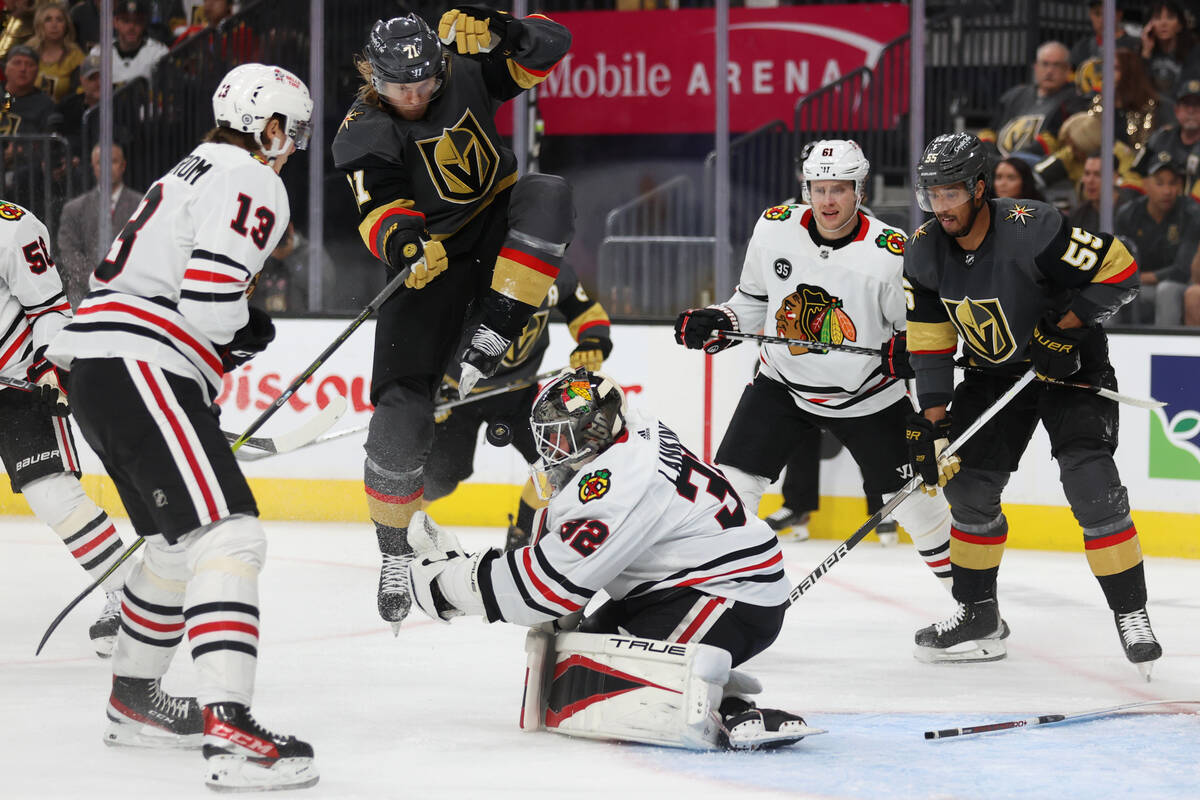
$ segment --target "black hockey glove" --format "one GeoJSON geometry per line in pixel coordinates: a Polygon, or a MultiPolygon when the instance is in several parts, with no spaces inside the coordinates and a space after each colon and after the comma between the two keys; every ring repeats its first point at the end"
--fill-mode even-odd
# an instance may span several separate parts
{"type": "Polygon", "coordinates": [[[69,410],[66,392],[66,372],[61,371],[50,362],[40,359],[26,371],[28,379],[38,385],[31,392],[33,406],[44,413],[54,416],[64,417],[69,414],[69,410]]]}
{"type": "Polygon", "coordinates": [[[721,338],[715,334],[719,331],[739,331],[738,319],[731,309],[721,305],[715,305],[704,308],[690,309],[680,314],[675,323],[675,341],[689,349],[701,349],[711,355],[741,342],[734,340],[721,338]]]}
{"type": "Polygon", "coordinates": [[[906,332],[902,331],[894,334],[891,339],[881,347],[881,361],[883,373],[888,377],[901,379],[914,378],[915,373],[910,364],[907,343],[906,332]]]}
{"type": "Polygon", "coordinates": [[[229,372],[252,359],[256,355],[266,349],[275,337],[275,329],[269,314],[254,306],[250,306],[248,323],[236,332],[230,342],[218,348],[224,371],[229,372]]]}
{"type": "Polygon", "coordinates": [[[512,341],[499,334],[481,322],[474,329],[469,343],[460,357],[459,398],[466,398],[474,387],[481,378],[494,376],[512,341]]]}
{"type": "Polygon", "coordinates": [[[581,339],[575,349],[569,356],[569,364],[572,370],[582,367],[591,372],[599,370],[603,361],[610,355],[612,348],[612,340],[607,337],[592,336],[581,339]]]}
{"type": "Polygon", "coordinates": [[[905,435],[913,468],[923,481],[922,490],[931,495],[935,494],[938,487],[944,486],[960,470],[960,458],[956,455],[941,457],[941,452],[949,445],[950,416],[947,416],[935,423],[928,420],[923,414],[913,414],[908,417],[905,435]]]}
{"type": "Polygon", "coordinates": [[[1060,329],[1055,322],[1056,314],[1049,312],[1036,324],[1030,343],[1030,356],[1035,372],[1049,378],[1062,380],[1081,370],[1081,354],[1080,347],[1089,335],[1088,328],[1060,329]]]}

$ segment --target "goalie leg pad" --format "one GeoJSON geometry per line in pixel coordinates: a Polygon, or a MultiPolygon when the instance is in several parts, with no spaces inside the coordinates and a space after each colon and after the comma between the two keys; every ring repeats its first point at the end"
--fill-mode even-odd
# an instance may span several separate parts
{"type": "Polygon", "coordinates": [[[538,630],[527,637],[528,666],[522,728],[532,731],[540,726],[568,736],[629,741],[693,749],[718,749],[722,747],[722,722],[718,711],[730,671],[731,658],[727,651],[706,644],[682,644],[610,634],[566,633],[553,637],[538,630]]]}

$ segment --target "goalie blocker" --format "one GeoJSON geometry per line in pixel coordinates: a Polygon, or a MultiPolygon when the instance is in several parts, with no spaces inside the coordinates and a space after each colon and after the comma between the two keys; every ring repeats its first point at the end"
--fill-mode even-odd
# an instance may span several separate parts
{"type": "Polygon", "coordinates": [[[759,710],[741,695],[757,693],[762,687],[754,678],[731,669],[731,655],[721,648],[697,643],[684,644],[619,635],[582,633],[551,633],[535,627],[526,638],[527,668],[520,724],[525,731],[547,730],[584,738],[611,739],[693,749],[756,749],[784,746],[824,731],[807,726],[800,717],[768,709],[759,710]]]}

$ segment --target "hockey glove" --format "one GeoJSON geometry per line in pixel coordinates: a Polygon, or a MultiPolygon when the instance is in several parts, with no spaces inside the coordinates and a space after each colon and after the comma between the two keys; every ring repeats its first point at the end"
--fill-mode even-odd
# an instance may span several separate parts
{"type": "Polygon", "coordinates": [[[440,242],[430,240],[423,243],[423,252],[420,257],[411,263],[411,273],[404,283],[407,288],[419,290],[448,268],[448,260],[444,245],[440,242]]]}
{"type": "Polygon", "coordinates": [[[1081,359],[1080,346],[1088,336],[1089,330],[1085,328],[1059,329],[1055,321],[1056,314],[1049,312],[1036,324],[1030,343],[1030,355],[1034,371],[1045,377],[1062,380],[1079,371],[1081,367],[1081,359]]]}
{"type": "Polygon", "coordinates": [[[569,364],[572,370],[582,367],[590,372],[599,370],[603,362],[611,352],[612,348],[611,338],[606,337],[585,337],[579,341],[578,345],[569,357],[569,364]]]}
{"type": "Polygon", "coordinates": [[[228,372],[245,363],[264,350],[275,339],[275,328],[269,315],[264,311],[254,306],[250,306],[248,323],[236,332],[230,342],[218,348],[224,371],[228,372]]]}
{"type": "Polygon", "coordinates": [[[467,397],[480,379],[494,376],[512,341],[481,323],[475,327],[469,343],[460,357],[459,399],[467,397]]]}
{"type": "Polygon", "coordinates": [[[718,332],[726,330],[735,331],[739,330],[738,319],[732,310],[722,305],[715,305],[704,308],[688,310],[680,314],[675,323],[675,341],[689,349],[701,349],[708,353],[712,354],[740,343],[735,340],[720,338],[718,332]]]}
{"type": "Polygon", "coordinates": [[[49,361],[41,360],[27,371],[28,377],[37,384],[37,388],[33,391],[33,402],[38,409],[53,416],[66,417],[69,413],[68,401],[61,377],[57,369],[49,361]],[[48,365],[48,369],[42,365],[48,365]]]}
{"type": "Polygon", "coordinates": [[[478,593],[475,575],[484,554],[466,555],[456,537],[440,528],[424,511],[415,514],[409,524],[408,541],[413,550],[414,556],[407,573],[410,595],[421,610],[435,620],[446,622],[459,615],[483,613],[482,597],[478,593]]]}
{"type": "Polygon", "coordinates": [[[884,375],[890,378],[908,379],[916,376],[910,364],[907,348],[906,332],[902,331],[894,334],[892,338],[881,347],[881,362],[884,375]]]}
{"type": "Polygon", "coordinates": [[[960,469],[960,459],[956,454],[944,458],[940,454],[949,444],[950,417],[946,417],[936,423],[919,414],[914,414],[909,417],[906,428],[906,438],[913,467],[923,482],[921,489],[928,495],[936,495],[938,487],[943,487],[960,469]]]}
{"type": "Polygon", "coordinates": [[[454,46],[457,52],[464,55],[490,52],[507,38],[507,27],[514,21],[508,14],[479,6],[460,6],[443,14],[438,25],[438,37],[443,44],[454,46]],[[491,30],[493,24],[497,27],[496,31],[491,30]]]}

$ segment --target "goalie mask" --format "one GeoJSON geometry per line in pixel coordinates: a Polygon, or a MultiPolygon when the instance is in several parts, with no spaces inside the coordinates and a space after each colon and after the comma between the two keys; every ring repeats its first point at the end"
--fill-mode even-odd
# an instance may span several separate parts
{"type": "Polygon", "coordinates": [[[621,435],[625,428],[625,397],[618,384],[605,374],[580,369],[562,372],[538,394],[531,411],[531,428],[540,459],[533,467],[535,482],[542,499],[549,499],[558,493],[581,467],[595,458],[621,435]]]}
{"type": "Polygon", "coordinates": [[[803,153],[798,175],[801,185],[803,203],[812,205],[810,185],[814,180],[846,180],[855,182],[856,212],[861,204],[870,168],[870,164],[859,145],[852,140],[820,140],[806,146],[803,153]]]}
{"type": "Polygon", "coordinates": [[[213,96],[213,113],[217,125],[246,133],[252,133],[261,143],[261,135],[271,118],[279,117],[285,134],[284,141],[262,147],[262,154],[269,159],[285,154],[293,143],[298,150],[306,150],[310,135],[313,101],[305,84],[291,72],[275,66],[252,63],[238,66],[228,72],[213,96]]]}

